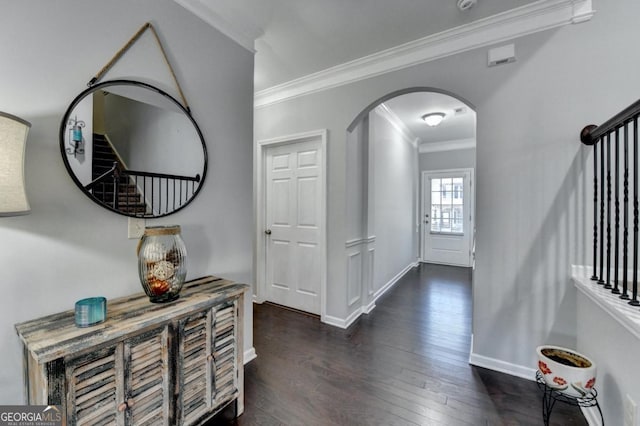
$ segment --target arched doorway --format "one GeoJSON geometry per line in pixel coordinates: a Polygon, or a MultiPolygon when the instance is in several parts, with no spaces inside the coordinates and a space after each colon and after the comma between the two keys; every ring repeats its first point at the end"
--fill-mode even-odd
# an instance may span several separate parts
{"type": "Polygon", "coordinates": [[[375,301],[390,288],[409,270],[421,261],[471,267],[474,230],[473,173],[475,166],[476,114],[473,105],[457,95],[436,88],[418,87],[393,92],[380,98],[366,107],[347,128],[346,169],[347,292],[350,317],[354,318],[360,313],[369,313],[375,306],[375,301]],[[423,117],[437,113],[444,118],[439,125],[428,125],[423,117]],[[458,251],[458,258],[437,257],[442,254],[452,253],[458,251]]]}

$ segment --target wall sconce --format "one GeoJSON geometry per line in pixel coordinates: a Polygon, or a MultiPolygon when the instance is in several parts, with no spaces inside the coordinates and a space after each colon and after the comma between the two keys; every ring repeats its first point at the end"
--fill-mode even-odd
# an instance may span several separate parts
{"type": "Polygon", "coordinates": [[[11,216],[27,214],[30,212],[30,207],[26,196],[24,166],[25,152],[27,135],[31,124],[22,119],[0,111],[0,216],[11,216]]]}
{"type": "Polygon", "coordinates": [[[70,148],[66,148],[67,155],[73,155],[74,159],[78,154],[84,154],[84,142],[82,132],[82,128],[86,127],[85,126],[85,122],[77,119],[77,117],[68,120],[69,132],[69,142],[70,148]]]}

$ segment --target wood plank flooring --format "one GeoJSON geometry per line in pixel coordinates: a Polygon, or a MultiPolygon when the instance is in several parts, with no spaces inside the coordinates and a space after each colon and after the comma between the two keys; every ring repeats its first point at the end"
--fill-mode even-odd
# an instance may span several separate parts
{"type": "MultiPolygon", "coordinates": [[[[440,425],[450,426],[507,425],[542,425],[541,395],[535,383],[469,365],[472,308],[470,269],[424,264],[408,272],[377,304],[371,314],[363,316],[346,331],[322,324],[317,318],[268,304],[254,305],[254,343],[258,358],[247,365],[245,372],[245,413],[237,419],[232,419],[232,409],[220,414],[210,425],[440,425]]],[[[587,425],[578,409],[558,403],[554,409],[550,425],[587,425]]]]}

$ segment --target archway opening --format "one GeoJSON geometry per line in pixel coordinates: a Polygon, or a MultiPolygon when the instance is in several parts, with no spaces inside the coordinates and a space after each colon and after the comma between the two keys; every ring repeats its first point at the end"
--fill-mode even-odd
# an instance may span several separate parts
{"type": "Polygon", "coordinates": [[[353,121],[347,130],[346,175],[347,288],[350,314],[359,309],[365,313],[373,309],[376,300],[397,282],[403,275],[420,262],[452,265],[469,268],[473,266],[475,203],[474,174],[476,158],[476,112],[472,104],[459,96],[439,89],[424,87],[417,87],[394,92],[384,96],[367,106],[353,121]],[[441,123],[425,122],[433,117],[441,117],[441,123]]]}

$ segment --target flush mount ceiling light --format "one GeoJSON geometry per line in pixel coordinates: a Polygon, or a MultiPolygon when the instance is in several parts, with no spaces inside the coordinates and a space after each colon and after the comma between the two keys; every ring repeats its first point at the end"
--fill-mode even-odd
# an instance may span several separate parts
{"type": "Polygon", "coordinates": [[[422,119],[428,126],[433,127],[438,126],[443,120],[446,114],[442,112],[433,112],[435,113],[430,113],[426,114],[421,117],[422,119]]]}

